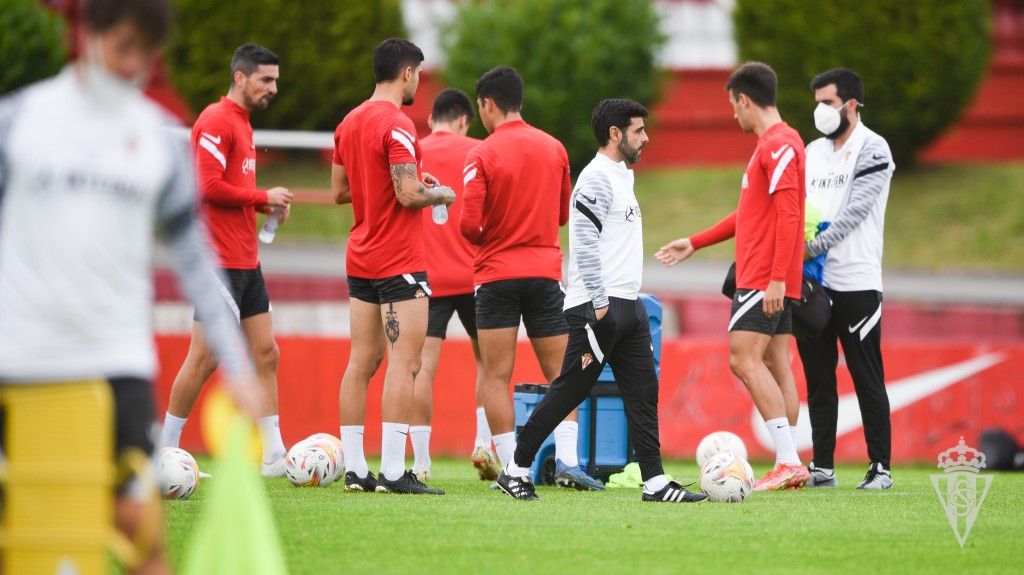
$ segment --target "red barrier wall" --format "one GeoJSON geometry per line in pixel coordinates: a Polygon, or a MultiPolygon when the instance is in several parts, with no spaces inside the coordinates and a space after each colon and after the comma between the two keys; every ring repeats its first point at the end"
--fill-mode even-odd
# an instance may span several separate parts
{"type": "MultiPolygon", "coordinates": [[[[939,452],[956,443],[961,433],[969,442],[976,441],[983,428],[1000,425],[1024,440],[1024,397],[1016,367],[1024,361],[1024,343],[920,343],[885,344],[886,375],[893,403],[893,460],[932,462],[939,452]],[[971,374],[944,374],[935,370],[989,354],[998,354],[993,365],[971,374]],[[914,400],[897,409],[897,394],[907,402],[908,393],[914,400]],[[908,383],[908,377],[925,375],[908,383]]],[[[726,339],[717,337],[669,340],[664,343],[660,409],[662,448],[667,457],[691,457],[699,440],[709,432],[726,428],[744,438],[753,459],[769,455],[757,439],[752,421],[752,404],[741,383],[728,372],[726,339]]],[[[280,382],[281,428],[288,445],[317,431],[338,432],[337,391],[348,359],[349,341],[337,339],[278,337],[281,350],[280,382]]],[[[469,341],[451,340],[445,343],[435,386],[435,409],[431,449],[437,454],[465,456],[471,451],[475,430],[474,363],[469,341]]],[[[188,336],[160,336],[156,339],[163,368],[157,385],[158,406],[163,414],[174,373],[186,354],[188,336]]],[[[371,454],[380,451],[379,396],[383,370],[371,382],[367,412],[366,448],[371,454]]],[[[859,427],[839,437],[836,456],[839,461],[864,461],[866,448],[859,427]]],[[[540,370],[527,343],[520,343],[513,382],[541,382],[540,370]]],[[[183,434],[182,447],[191,451],[205,451],[199,423],[205,392],[183,434]]],[[[802,373],[794,348],[794,367],[802,401],[807,397],[802,373]]],[[[853,392],[849,376],[840,369],[840,395],[853,392]]]]}

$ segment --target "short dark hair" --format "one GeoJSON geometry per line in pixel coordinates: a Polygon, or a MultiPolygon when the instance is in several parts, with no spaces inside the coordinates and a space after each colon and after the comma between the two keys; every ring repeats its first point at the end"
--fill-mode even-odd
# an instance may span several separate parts
{"type": "Polygon", "coordinates": [[[419,47],[407,40],[399,38],[390,38],[383,41],[375,47],[373,54],[373,67],[376,84],[396,80],[403,69],[410,66],[414,68],[424,61],[424,56],[419,47]]]}
{"type": "Polygon", "coordinates": [[[520,74],[513,67],[496,67],[483,74],[478,80],[475,87],[476,95],[478,99],[488,98],[494,101],[498,108],[505,114],[520,111],[522,107],[524,87],[523,80],[520,74]]]}
{"type": "Polygon", "coordinates": [[[773,69],[766,64],[759,62],[749,62],[742,65],[731,74],[726,84],[725,89],[733,94],[734,99],[739,94],[744,94],[757,105],[763,108],[776,106],[777,78],[773,69]]]}
{"type": "Polygon", "coordinates": [[[231,61],[231,73],[233,78],[235,72],[240,71],[247,77],[254,73],[260,65],[279,65],[279,60],[278,56],[266,48],[260,45],[252,43],[248,43],[240,46],[236,49],[231,61]]]}
{"type": "Polygon", "coordinates": [[[592,114],[592,125],[595,137],[600,147],[607,145],[610,139],[610,127],[614,126],[625,131],[634,117],[646,118],[649,114],[648,110],[641,104],[632,100],[615,98],[602,100],[595,108],[592,114]]]}
{"type": "Polygon", "coordinates": [[[454,121],[463,116],[470,120],[473,118],[473,109],[471,100],[465,92],[454,88],[446,88],[437,95],[434,101],[431,115],[435,122],[449,122],[454,121]]]}
{"type": "Polygon", "coordinates": [[[86,0],[84,5],[83,20],[87,27],[94,32],[102,33],[127,20],[142,34],[151,46],[161,45],[169,34],[172,21],[172,12],[169,0],[86,0]]]}
{"type": "Polygon", "coordinates": [[[813,90],[817,90],[831,84],[835,84],[839,98],[844,102],[855,98],[859,103],[863,104],[863,84],[858,74],[851,70],[846,68],[834,68],[819,74],[812,79],[809,87],[813,90]]]}

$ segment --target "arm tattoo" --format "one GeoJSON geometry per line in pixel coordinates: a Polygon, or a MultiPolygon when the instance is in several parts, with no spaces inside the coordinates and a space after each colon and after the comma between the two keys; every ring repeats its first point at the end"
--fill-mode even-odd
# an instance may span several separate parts
{"type": "Polygon", "coordinates": [[[412,163],[390,164],[390,171],[396,196],[402,197],[406,195],[406,201],[398,200],[405,206],[411,208],[420,208],[430,206],[436,202],[437,194],[426,188],[419,181],[415,164],[412,163]],[[403,194],[403,183],[407,178],[411,178],[415,183],[415,192],[403,194]],[[413,196],[410,202],[407,196],[413,196]]]}
{"type": "Polygon", "coordinates": [[[399,337],[400,333],[400,325],[398,319],[398,312],[394,311],[393,303],[389,303],[389,309],[386,313],[385,326],[385,332],[386,336],[391,343],[393,348],[399,337]]]}

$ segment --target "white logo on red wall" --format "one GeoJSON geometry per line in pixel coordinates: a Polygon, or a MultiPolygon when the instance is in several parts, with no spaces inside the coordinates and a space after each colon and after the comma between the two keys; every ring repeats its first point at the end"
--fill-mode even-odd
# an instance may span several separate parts
{"type": "MultiPolygon", "coordinates": [[[[1004,361],[1006,357],[1001,353],[990,353],[886,383],[886,387],[890,403],[890,412],[894,413],[938,392],[1004,361]]],[[[839,396],[836,435],[840,437],[862,428],[863,424],[856,394],[852,392],[839,396]]],[[[808,406],[806,402],[801,402],[794,442],[797,450],[802,451],[813,447],[808,406]]],[[[751,412],[750,419],[751,428],[759,444],[766,449],[774,450],[774,443],[764,424],[763,420],[755,406],[751,412]]]]}

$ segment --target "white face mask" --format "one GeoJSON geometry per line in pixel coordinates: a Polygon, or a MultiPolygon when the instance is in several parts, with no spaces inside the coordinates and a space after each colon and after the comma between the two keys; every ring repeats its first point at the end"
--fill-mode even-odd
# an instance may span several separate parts
{"type": "Polygon", "coordinates": [[[820,132],[827,136],[835,132],[839,127],[841,123],[841,109],[834,108],[824,103],[819,103],[815,109],[813,114],[815,126],[820,132]]]}
{"type": "Polygon", "coordinates": [[[83,59],[82,74],[86,90],[94,96],[105,105],[116,106],[139,93],[143,80],[141,76],[129,80],[125,80],[109,71],[104,61],[99,39],[90,41],[87,45],[83,59]]]}

